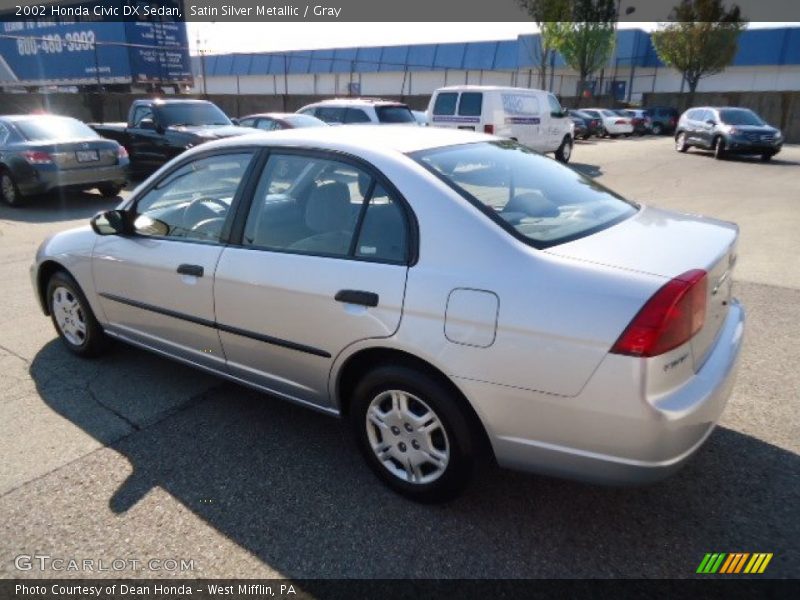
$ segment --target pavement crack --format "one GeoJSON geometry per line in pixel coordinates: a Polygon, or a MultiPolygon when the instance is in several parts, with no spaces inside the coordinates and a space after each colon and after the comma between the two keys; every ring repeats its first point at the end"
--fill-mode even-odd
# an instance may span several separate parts
{"type": "Polygon", "coordinates": [[[26,365],[31,366],[31,361],[22,355],[11,349],[1,344],[0,345],[0,349],[17,358],[23,361],[26,365]]]}

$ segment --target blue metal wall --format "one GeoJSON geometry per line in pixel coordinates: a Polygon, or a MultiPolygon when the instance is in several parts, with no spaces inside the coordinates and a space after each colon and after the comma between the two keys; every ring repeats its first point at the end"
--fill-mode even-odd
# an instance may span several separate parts
{"type": "MultiPolygon", "coordinates": [[[[209,55],[206,59],[206,72],[208,76],[282,74],[285,70],[289,74],[368,72],[424,71],[449,69],[466,70],[511,70],[536,68],[539,63],[538,39],[536,35],[521,35],[517,40],[376,47],[246,54],[209,55]]],[[[741,36],[734,66],[783,65],[800,65],[800,28],[776,28],[745,31],[741,36]]],[[[634,28],[618,31],[616,51],[607,67],[621,66],[652,67],[663,65],[657,56],[648,33],[634,28]]],[[[555,56],[555,67],[564,67],[564,60],[559,54],[555,56]]]]}

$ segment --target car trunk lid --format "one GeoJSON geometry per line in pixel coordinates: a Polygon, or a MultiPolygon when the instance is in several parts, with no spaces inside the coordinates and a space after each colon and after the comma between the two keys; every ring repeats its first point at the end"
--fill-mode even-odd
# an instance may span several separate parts
{"type": "Polygon", "coordinates": [[[592,235],[548,249],[548,253],[562,257],[638,272],[647,273],[661,277],[666,281],[694,269],[702,269],[707,272],[706,315],[704,325],[691,341],[695,370],[701,367],[708,355],[727,315],[731,295],[732,273],[736,260],[736,247],[738,228],[735,224],[700,216],[678,214],[644,206],[635,216],[612,227],[592,235]]]}
{"type": "Polygon", "coordinates": [[[94,138],[90,139],[48,143],[39,143],[30,146],[30,149],[48,153],[57,167],[64,170],[73,169],[82,169],[112,166],[118,164],[118,144],[110,140],[94,138]]]}

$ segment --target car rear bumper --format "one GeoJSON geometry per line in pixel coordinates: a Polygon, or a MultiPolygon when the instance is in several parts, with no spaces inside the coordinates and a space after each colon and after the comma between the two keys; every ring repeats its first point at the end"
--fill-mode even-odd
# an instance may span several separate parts
{"type": "Polygon", "coordinates": [[[737,301],[732,301],[727,317],[712,351],[701,369],[686,383],[657,398],[647,398],[642,385],[635,385],[636,379],[644,370],[638,362],[645,360],[609,354],[577,397],[564,397],[473,381],[457,380],[484,423],[499,464],[505,467],[599,483],[620,485],[646,483],[659,480],[678,470],[706,440],[720,417],[730,395],[735,379],[744,331],[744,311],[737,301]]]}
{"type": "Polygon", "coordinates": [[[59,188],[90,188],[102,184],[108,184],[125,185],[128,175],[127,161],[122,164],[104,167],[60,170],[52,167],[38,167],[27,169],[23,177],[17,178],[17,184],[22,194],[27,195],[43,194],[59,188]]]}

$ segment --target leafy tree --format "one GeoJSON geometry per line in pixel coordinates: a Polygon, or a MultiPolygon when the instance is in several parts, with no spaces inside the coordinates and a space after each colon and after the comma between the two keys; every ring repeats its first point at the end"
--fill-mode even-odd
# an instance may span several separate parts
{"type": "Polygon", "coordinates": [[[683,80],[689,85],[688,105],[692,104],[696,89],[701,78],[721,72],[732,62],[738,47],[738,38],[745,25],[738,6],[734,5],[727,10],[721,0],[682,0],[673,10],[670,16],[671,22],[662,26],[660,30],[653,33],[652,38],[658,56],[664,63],[682,73],[683,80]]]}
{"type": "Polygon", "coordinates": [[[550,58],[556,49],[556,40],[557,30],[553,28],[555,23],[569,19],[571,10],[571,0],[517,0],[518,5],[532,18],[538,27],[540,34],[538,38],[538,50],[538,54],[539,63],[540,89],[547,89],[547,68],[550,58]]]}
{"type": "Polygon", "coordinates": [[[617,12],[614,0],[571,0],[571,21],[562,21],[551,25],[555,48],[560,52],[567,64],[579,74],[578,89],[577,88],[579,106],[587,78],[607,63],[613,51],[615,41],[617,12]]]}

